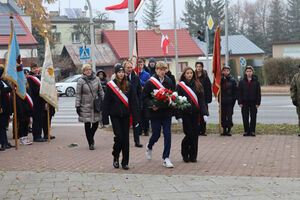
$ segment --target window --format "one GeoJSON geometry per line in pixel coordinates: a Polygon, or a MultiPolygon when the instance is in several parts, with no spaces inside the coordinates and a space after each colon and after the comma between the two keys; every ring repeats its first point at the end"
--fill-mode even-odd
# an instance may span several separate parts
{"type": "Polygon", "coordinates": [[[72,33],[72,43],[80,43],[80,33],[72,33]]]}
{"type": "Polygon", "coordinates": [[[52,25],[52,29],[55,29],[56,31],[57,27],[56,25],[52,25]]]}
{"type": "Polygon", "coordinates": [[[53,36],[54,42],[59,43],[61,42],[61,33],[53,33],[53,36]]]}
{"type": "Polygon", "coordinates": [[[179,71],[182,72],[184,68],[188,66],[188,62],[180,62],[178,63],[179,67],[179,71]]]}

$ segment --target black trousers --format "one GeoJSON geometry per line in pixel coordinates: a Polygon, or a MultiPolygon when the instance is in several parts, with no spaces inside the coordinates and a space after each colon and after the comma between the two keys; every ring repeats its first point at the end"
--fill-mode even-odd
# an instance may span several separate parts
{"type": "Polygon", "coordinates": [[[85,131],[87,140],[89,145],[93,144],[94,146],[94,136],[99,124],[99,122],[92,123],[88,122],[87,122],[83,124],[85,125],[85,131]]]}
{"type": "Polygon", "coordinates": [[[234,105],[232,104],[222,104],[221,107],[221,123],[223,128],[231,128],[233,125],[232,117],[233,113],[233,109],[234,105]]]}
{"type": "Polygon", "coordinates": [[[32,119],[33,117],[32,130],[33,138],[34,140],[37,139],[41,138],[42,134],[43,122],[43,112],[45,111],[39,110],[34,110],[33,112],[32,119]]]}
{"type": "Polygon", "coordinates": [[[27,136],[28,136],[28,128],[30,119],[29,117],[25,118],[27,117],[18,119],[18,137],[21,138],[27,136]]]}
{"type": "Polygon", "coordinates": [[[196,160],[197,159],[198,147],[198,129],[199,113],[196,113],[192,114],[184,114],[182,118],[183,122],[183,129],[185,136],[182,141],[181,146],[181,153],[183,157],[192,159],[196,160]]]}
{"type": "Polygon", "coordinates": [[[7,131],[8,121],[9,117],[8,115],[0,114],[0,141],[1,145],[5,145],[8,144],[7,131]]]}
{"type": "Polygon", "coordinates": [[[242,109],[241,109],[243,121],[244,131],[248,133],[251,132],[255,132],[256,125],[257,109],[255,103],[244,103],[242,109]],[[250,117],[250,125],[249,122],[249,115],[250,117]]]}
{"type": "MultiPolygon", "coordinates": [[[[202,114],[200,117],[200,123],[198,129],[198,133],[206,133],[206,121],[205,123],[204,119],[202,114]]],[[[206,104],[206,107],[208,111],[208,104],[206,104]]]]}
{"type": "MultiPolygon", "coordinates": [[[[47,111],[44,111],[43,114],[43,128],[42,126],[43,134],[45,139],[48,139],[48,122],[47,111]]],[[[52,117],[50,114],[50,120],[49,127],[50,125],[49,129],[51,127],[51,123],[52,117]]]]}
{"type": "Polygon", "coordinates": [[[128,165],[129,161],[129,132],[130,118],[129,116],[127,117],[111,117],[111,119],[114,135],[115,135],[114,140],[113,150],[112,155],[116,158],[118,159],[121,151],[122,151],[122,160],[121,164],[124,165],[128,165]]]}
{"type": "Polygon", "coordinates": [[[148,109],[143,109],[140,113],[141,124],[141,128],[144,133],[148,133],[149,131],[149,120],[150,122],[149,117],[148,109]]]}

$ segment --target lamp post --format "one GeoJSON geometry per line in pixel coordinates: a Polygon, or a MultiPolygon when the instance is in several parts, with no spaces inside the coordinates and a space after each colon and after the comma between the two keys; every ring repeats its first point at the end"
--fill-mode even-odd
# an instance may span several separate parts
{"type": "Polygon", "coordinates": [[[178,61],[178,49],[177,34],[177,28],[176,13],[176,0],[173,0],[173,9],[174,15],[173,13],[174,19],[174,29],[175,45],[175,68],[176,76],[174,77],[178,78],[179,76],[178,61]]]}
{"type": "Polygon", "coordinates": [[[96,72],[95,57],[95,49],[94,32],[94,24],[93,20],[92,9],[91,5],[90,0],[86,0],[89,8],[90,18],[90,34],[91,42],[90,49],[91,47],[90,51],[91,53],[90,57],[91,55],[92,65],[92,69],[95,73],[96,72]]]}
{"type": "Polygon", "coordinates": [[[229,59],[228,44],[228,0],[225,0],[225,64],[227,67],[229,63],[229,59]]]}

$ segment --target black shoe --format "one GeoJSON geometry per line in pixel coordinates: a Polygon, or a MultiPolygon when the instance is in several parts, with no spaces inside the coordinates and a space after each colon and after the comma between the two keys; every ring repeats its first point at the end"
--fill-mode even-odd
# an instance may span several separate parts
{"type": "Polygon", "coordinates": [[[300,138],[300,133],[298,135],[300,138]]]}
{"type": "Polygon", "coordinates": [[[113,163],[114,168],[119,168],[119,163],[118,158],[114,158],[113,163]]]}
{"type": "Polygon", "coordinates": [[[143,145],[139,143],[135,143],[135,147],[142,148],[143,146],[143,145]]]}
{"type": "Polygon", "coordinates": [[[194,163],[197,162],[197,159],[192,159],[191,157],[190,162],[194,163]]]}
{"type": "MultiPolygon", "coordinates": [[[[50,135],[50,140],[52,140],[56,138],[55,136],[50,135]]],[[[43,138],[47,140],[48,140],[48,136],[47,136],[45,137],[43,138]]]]}
{"type": "Polygon", "coordinates": [[[246,132],[244,132],[243,136],[250,136],[250,133],[246,132]]]}
{"type": "Polygon", "coordinates": [[[48,140],[41,138],[36,138],[38,139],[34,139],[34,142],[46,142],[48,140]]]}
{"type": "Polygon", "coordinates": [[[9,149],[14,147],[16,146],[9,144],[11,143],[7,143],[5,147],[7,149],[9,149]]]}
{"type": "Polygon", "coordinates": [[[124,170],[128,170],[129,168],[129,166],[127,165],[122,165],[122,167],[124,170]]]}
{"type": "Polygon", "coordinates": [[[91,144],[90,146],[89,144],[89,150],[95,150],[94,145],[95,144],[91,144]]]}
{"type": "Polygon", "coordinates": [[[0,151],[5,151],[6,147],[6,145],[1,145],[0,151]]]}
{"type": "Polygon", "coordinates": [[[204,132],[201,132],[200,131],[199,136],[206,136],[208,135],[204,132]]]}
{"type": "Polygon", "coordinates": [[[253,137],[257,136],[256,135],[255,132],[250,132],[249,135],[253,137]]]}
{"type": "Polygon", "coordinates": [[[189,158],[187,157],[183,157],[183,161],[187,163],[189,162],[189,158]]]}

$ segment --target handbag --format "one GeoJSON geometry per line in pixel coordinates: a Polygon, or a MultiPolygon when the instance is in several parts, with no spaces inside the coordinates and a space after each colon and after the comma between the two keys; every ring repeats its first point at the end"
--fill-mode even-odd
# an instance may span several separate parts
{"type": "Polygon", "coordinates": [[[86,82],[89,88],[93,98],[93,102],[94,110],[95,112],[100,113],[102,110],[102,98],[101,98],[98,90],[97,95],[98,96],[94,96],[91,88],[87,81],[87,80],[84,79],[86,82]]]}

